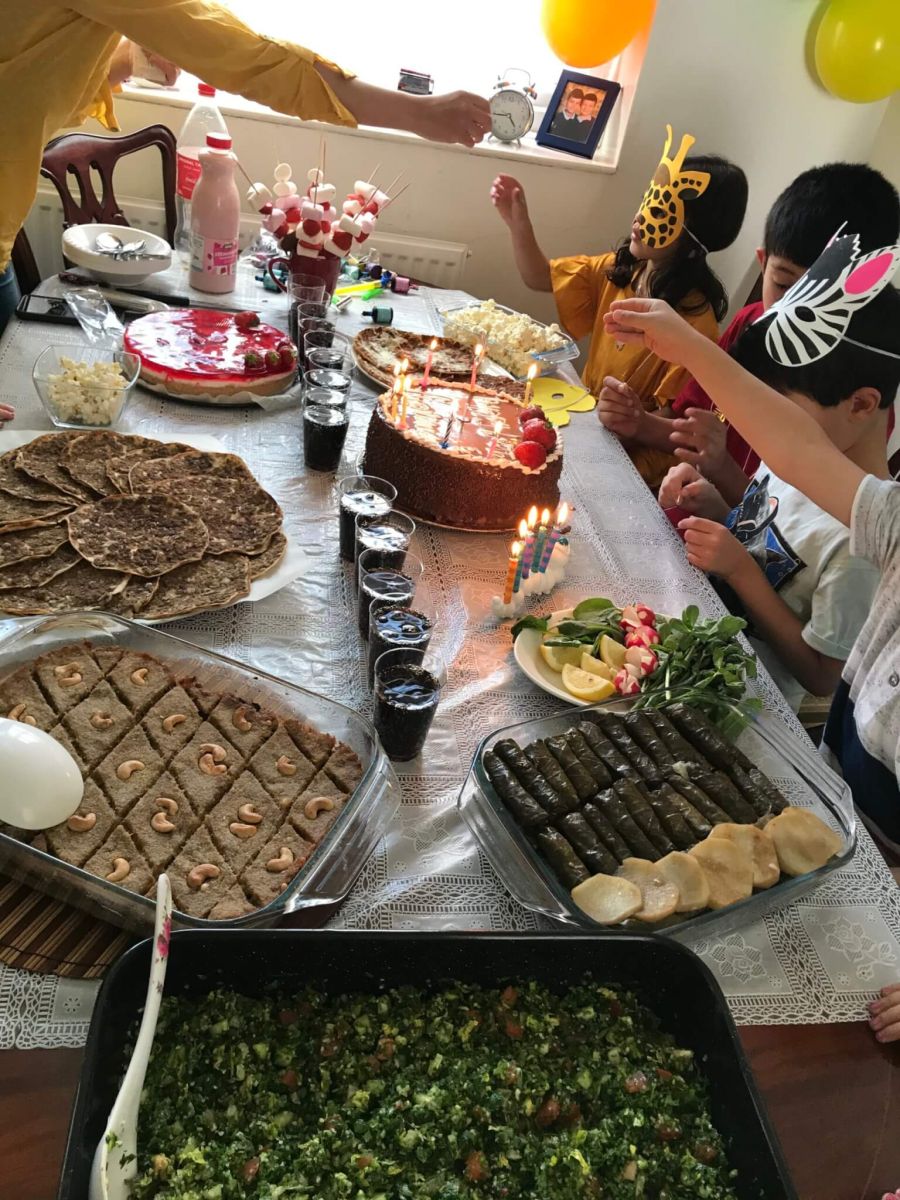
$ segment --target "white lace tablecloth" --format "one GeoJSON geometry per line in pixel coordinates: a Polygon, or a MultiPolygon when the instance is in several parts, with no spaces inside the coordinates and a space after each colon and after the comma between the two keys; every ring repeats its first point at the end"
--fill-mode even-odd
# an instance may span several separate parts
{"type": "MultiPolygon", "coordinates": [[[[498,626],[488,613],[505,571],[504,538],[457,534],[420,526],[413,547],[427,567],[423,588],[442,616],[438,644],[449,668],[449,683],[421,761],[399,766],[404,800],[392,829],[373,856],[332,927],[380,930],[524,930],[537,928],[540,920],[511,900],[455,813],[456,797],[481,736],[501,725],[558,711],[560,702],[532,686],[513,663],[508,624],[498,626]]],[[[338,561],[334,479],[303,471],[299,411],[264,414],[257,409],[221,410],[175,403],[139,390],[122,425],[125,430],[170,440],[192,431],[214,434],[243,458],[282,504],[290,532],[317,557],[317,569],[260,603],[192,617],[167,627],[185,637],[370,713],[363,658],[351,614],[353,597],[347,570],[338,561]]],[[[695,947],[713,970],[739,1023],[814,1023],[863,1019],[865,1001],[883,984],[900,978],[900,892],[864,829],[854,861],[811,896],[738,932],[696,941],[695,947]]],[[[694,601],[709,615],[721,612],[719,601],[703,577],[687,564],[681,543],[617,443],[590,413],[573,416],[567,436],[562,495],[576,506],[568,581],[551,598],[556,609],[591,594],[641,599],[657,610],[673,612],[694,601]]],[[[0,1047],[50,1047],[83,1043],[97,985],[17,972],[0,965],[0,1047]]],[[[16,428],[48,427],[29,379],[38,351],[51,342],[80,345],[80,329],[13,321],[0,344],[0,400],[17,406],[16,428]]],[[[455,296],[426,290],[393,300],[396,325],[421,332],[440,331],[437,306],[455,296]]],[[[341,474],[352,472],[362,447],[374,391],[359,380],[352,394],[352,419],[341,474]]],[[[284,320],[284,301],[261,291],[248,274],[241,282],[236,303],[262,308],[267,320],[284,320]]],[[[795,719],[766,675],[760,683],[766,702],[799,730],[795,719]]],[[[175,269],[152,283],[185,288],[175,269]]],[[[353,333],[363,318],[347,314],[340,323],[353,333]]],[[[547,600],[529,603],[546,611],[547,600]]]]}

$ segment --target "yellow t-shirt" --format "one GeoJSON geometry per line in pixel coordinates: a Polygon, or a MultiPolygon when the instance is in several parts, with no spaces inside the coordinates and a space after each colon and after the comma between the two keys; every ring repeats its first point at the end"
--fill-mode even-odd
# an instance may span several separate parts
{"type": "Polygon", "coordinates": [[[341,74],[348,74],[309,50],[254,33],[227,10],[207,0],[0,0],[2,47],[0,54],[0,263],[0,272],[8,264],[13,242],[35,198],[43,147],[58,130],[93,116],[108,129],[117,130],[111,90],[107,81],[110,60],[123,35],[224,91],[238,93],[289,115],[353,127],[357,123],[314,67],[320,63],[341,74]]]}
{"type": "MultiPolygon", "coordinates": [[[[605,376],[610,375],[626,383],[640,396],[647,411],[657,411],[676,397],[691,376],[684,368],[667,363],[639,344],[615,342],[604,330],[603,317],[614,300],[631,298],[636,294],[631,286],[618,287],[608,279],[607,272],[613,265],[614,253],[598,256],[572,256],[551,261],[551,279],[560,320],[565,329],[577,340],[591,335],[588,359],[582,374],[584,385],[595,395],[599,395],[605,376]]],[[[632,461],[650,486],[657,488],[668,468],[679,461],[665,451],[639,446],[629,450],[632,461]]],[[[681,313],[690,324],[712,339],[718,337],[718,326],[712,309],[707,306],[697,313],[681,313]]],[[[700,301],[699,297],[691,295],[686,298],[689,305],[700,301]]]]}

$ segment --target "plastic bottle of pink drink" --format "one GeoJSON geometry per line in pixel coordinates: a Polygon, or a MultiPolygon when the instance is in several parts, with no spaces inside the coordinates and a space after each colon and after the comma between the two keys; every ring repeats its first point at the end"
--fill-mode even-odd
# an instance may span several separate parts
{"type": "Polygon", "coordinates": [[[206,138],[207,148],[199,153],[201,174],[193,193],[191,209],[191,266],[189,280],[192,287],[208,293],[227,293],[235,289],[240,217],[240,197],[234,176],[235,166],[231,137],[216,133],[209,133],[206,138]]]}
{"type": "Polygon", "coordinates": [[[189,263],[191,230],[190,213],[193,192],[200,175],[199,153],[206,145],[206,135],[210,132],[228,134],[228,128],[215,101],[216,89],[202,82],[198,86],[198,99],[187,118],[178,136],[177,153],[176,211],[177,216],[175,247],[185,262],[189,263]]]}

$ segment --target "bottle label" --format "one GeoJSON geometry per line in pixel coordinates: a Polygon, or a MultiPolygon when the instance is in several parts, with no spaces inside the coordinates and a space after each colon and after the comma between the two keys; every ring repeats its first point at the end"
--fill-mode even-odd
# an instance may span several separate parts
{"type": "Polygon", "coordinates": [[[191,270],[221,277],[235,277],[239,250],[237,240],[221,241],[204,237],[196,232],[191,234],[191,270]]]}
{"type": "Polygon", "coordinates": [[[192,199],[193,192],[201,173],[201,166],[198,158],[178,152],[177,157],[177,176],[176,191],[183,199],[188,200],[192,199]]]}

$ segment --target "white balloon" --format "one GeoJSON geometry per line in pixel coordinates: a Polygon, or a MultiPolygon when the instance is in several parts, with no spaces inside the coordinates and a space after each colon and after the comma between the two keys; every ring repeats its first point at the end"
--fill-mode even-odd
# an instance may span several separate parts
{"type": "Polygon", "coordinates": [[[47,829],[64,821],[78,809],[83,797],[84,785],[81,773],[74,759],[62,744],[40,729],[18,721],[0,718],[0,820],[15,827],[32,830],[47,829]]]}

